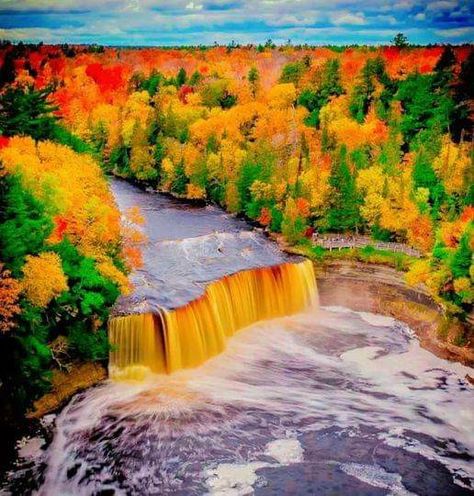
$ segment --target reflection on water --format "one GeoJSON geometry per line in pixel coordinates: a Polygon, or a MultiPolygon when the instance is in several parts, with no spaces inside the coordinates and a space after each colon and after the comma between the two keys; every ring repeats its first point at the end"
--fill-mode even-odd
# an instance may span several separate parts
{"type": "Polygon", "coordinates": [[[391,319],[334,307],[262,323],[243,330],[231,339],[226,351],[200,367],[166,376],[151,376],[146,383],[107,383],[76,397],[58,417],[56,434],[52,444],[37,464],[46,463],[45,479],[38,494],[164,494],[195,495],[207,493],[227,495],[260,494],[383,494],[456,495],[469,494],[474,480],[472,415],[473,401],[472,388],[464,378],[470,369],[440,359],[422,349],[404,326],[391,319]]]}

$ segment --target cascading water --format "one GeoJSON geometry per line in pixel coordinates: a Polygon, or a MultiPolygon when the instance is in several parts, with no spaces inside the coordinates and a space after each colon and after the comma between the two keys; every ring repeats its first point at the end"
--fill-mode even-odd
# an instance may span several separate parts
{"type": "Polygon", "coordinates": [[[309,260],[294,264],[290,263],[238,272],[211,283],[206,288],[202,296],[179,308],[154,314],[150,313],[117,317],[111,320],[109,327],[110,340],[114,350],[111,354],[109,371],[113,379],[141,379],[148,373],[169,373],[185,368],[197,366],[224,350],[226,340],[238,330],[258,321],[293,314],[302,310],[316,300],[317,293],[313,267],[309,260]]]}
{"type": "Polygon", "coordinates": [[[117,378],[137,378],[141,381],[111,380],[75,396],[55,419],[54,437],[46,450],[41,448],[43,440],[34,437],[22,445],[16,470],[11,475],[6,494],[71,495],[158,495],[191,496],[209,494],[224,496],[317,494],[321,496],[359,494],[374,495],[464,496],[474,491],[474,433],[472,429],[474,399],[467,375],[472,375],[472,369],[444,361],[422,349],[407,327],[390,318],[338,308],[318,308],[310,305],[316,291],[311,263],[285,256],[262,235],[213,207],[189,207],[162,196],[145,193],[123,182],[112,182],[120,208],[139,204],[145,216],[148,242],[144,250],[144,268],[134,274],[135,292],[118,303],[111,325],[111,337],[117,346],[111,357],[111,375],[117,378]]]}

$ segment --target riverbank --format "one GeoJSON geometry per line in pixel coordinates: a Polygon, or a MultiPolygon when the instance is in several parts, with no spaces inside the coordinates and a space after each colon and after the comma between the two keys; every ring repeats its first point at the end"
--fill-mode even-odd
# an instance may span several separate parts
{"type": "MultiPolygon", "coordinates": [[[[420,287],[410,287],[405,281],[404,275],[415,258],[405,254],[367,248],[348,250],[325,251],[320,247],[312,247],[304,245],[296,246],[289,245],[280,234],[269,233],[269,237],[277,243],[283,251],[310,258],[314,262],[321,306],[344,306],[357,311],[370,312],[390,316],[407,324],[416,334],[422,347],[441,358],[474,367],[474,319],[471,313],[465,323],[447,317],[443,308],[434,301],[427,291],[420,287]]],[[[474,383],[474,373],[470,380],[474,383]]]]}
{"type": "Polygon", "coordinates": [[[96,362],[73,363],[69,370],[54,370],[52,375],[51,386],[51,391],[43,396],[34,403],[33,408],[26,416],[31,419],[38,419],[49,413],[57,412],[76,394],[97,384],[107,378],[107,370],[104,365],[96,362]]]}
{"type": "MultiPolygon", "coordinates": [[[[446,321],[441,308],[422,290],[410,288],[404,281],[403,272],[387,265],[348,260],[329,259],[321,262],[314,262],[319,291],[320,306],[342,306],[358,311],[375,313],[390,316],[407,324],[416,334],[422,347],[441,358],[462,363],[469,366],[474,366],[474,352],[472,348],[456,346],[439,338],[441,333],[445,337],[456,333],[455,324],[446,321]]],[[[59,412],[75,394],[98,384],[107,378],[107,371],[103,365],[94,363],[75,363],[68,371],[53,371],[52,390],[36,402],[26,421],[18,432],[19,436],[27,436],[47,438],[53,434],[43,428],[40,420],[49,414],[59,412]]],[[[10,454],[4,462],[9,466],[14,454],[10,454]]],[[[474,372],[468,379],[472,382],[474,378],[474,372]]],[[[288,251],[293,251],[288,247],[281,247],[288,251]]]]}
{"type": "MultiPolygon", "coordinates": [[[[57,369],[52,371],[51,390],[35,402],[32,409],[28,412],[25,418],[14,420],[2,426],[6,429],[0,429],[4,443],[0,458],[0,486],[3,481],[4,473],[13,468],[13,463],[17,456],[17,444],[20,439],[27,440],[42,440],[45,446],[50,443],[53,435],[54,419],[56,413],[60,412],[65,405],[77,394],[98,384],[107,378],[107,369],[103,364],[91,362],[73,362],[66,371],[57,369]]],[[[31,490],[34,486],[27,486],[24,491],[31,490]]],[[[34,474],[32,474],[32,482],[34,479],[34,474]]]]}
{"type": "MultiPolygon", "coordinates": [[[[416,334],[422,346],[439,357],[474,367],[474,349],[469,346],[457,346],[451,342],[459,331],[458,324],[445,318],[442,309],[422,290],[409,287],[404,281],[403,272],[387,265],[348,260],[333,259],[315,263],[320,302],[321,306],[343,306],[354,310],[375,313],[390,316],[407,324],[416,334]]],[[[53,375],[52,390],[36,402],[34,408],[29,414],[29,418],[40,418],[46,414],[57,411],[73,396],[79,392],[97,384],[107,377],[106,369],[100,364],[87,363],[74,365],[70,371],[56,371],[53,375]]],[[[282,247],[288,251],[293,251],[287,247],[282,247]]],[[[469,341],[473,341],[471,335],[469,341]]]]}
{"type": "Polygon", "coordinates": [[[344,306],[355,310],[376,313],[393,317],[407,324],[416,334],[422,346],[439,357],[453,361],[457,361],[469,366],[474,366],[474,355],[472,330],[461,329],[461,324],[446,318],[441,308],[421,289],[411,288],[405,283],[402,272],[387,266],[347,260],[331,260],[316,264],[320,302],[321,306],[344,306]],[[457,346],[454,342],[460,332],[467,333],[467,346],[457,346]]]}

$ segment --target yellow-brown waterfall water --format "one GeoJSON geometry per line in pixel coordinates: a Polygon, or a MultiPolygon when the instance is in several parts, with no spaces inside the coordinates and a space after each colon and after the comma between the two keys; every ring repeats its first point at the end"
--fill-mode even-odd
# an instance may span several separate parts
{"type": "Polygon", "coordinates": [[[273,266],[241,271],[210,283],[202,296],[179,308],[155,314],[149,313],[115,317],[109,322],[109,335],[113,350],[110,356],[110,376],[115,379],[141,379],[148,373],[170,373],[180,369],[197,366],[224,350],[226,340],[238,330],[258,321],[292,314],[301,311],[317,299],[317,290],[312,262],[307,260],[299,263],[285,263],[273,266]]]}
{"type": "Polygon", "coordinates": [[[472,388],[467,378],[473,370],[439,358],[421,348],[408,327],[392,318],[335,306],[302,310],[317,298],[312,265],[285,254],[261,232],[211,206],[191,206],[114,179],[110,181],[122,212],[135,205],[142,207],[148,241],[143,248],[144,266],[129,276],[134,286],[132,293],[121,298],[114,309],[109,331],[116,346],[110,358],[112,377],[144,379],[140,381],[110,380],[75,396],[51,423],[45,421],[40,431],[54,435],[51,443],[39,437],[23,438],[14,470],[8,472],[8,487],[0,487],[0,494],[34,493],[43,496],[71,494],[307,494],[416,494],[471,495],[474,488],[474,431],[472,427],[472,388]],[[211,362],[192,368],[214,355],[211,362]],[[166,373],[189,366],[175,374],[166,373]]]}

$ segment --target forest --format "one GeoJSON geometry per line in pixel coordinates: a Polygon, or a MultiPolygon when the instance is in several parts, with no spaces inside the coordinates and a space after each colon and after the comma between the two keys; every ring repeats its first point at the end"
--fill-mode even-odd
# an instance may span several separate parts
{"type": "MultiPolygon", "coordinates": [[[[410,261],[406,278],[411,285],[424,284],[450,317],[465,321],[472,312],[474,300],[474,133],[474,49],[470,46],[411,47],[403,43],[380,47],[276,47],[271,41],[259,46],[233,46],[123,49],[99,46],[2,44],[0,50],[0,353],[1,403],[7,418],[13,418],[49,388],[51,369],[66,360],[106,360],[109,352],[106,329],[109,310],[120,294],[128,291],[127,273],[140,264],[140,233],[132,227],[140,213],[130,211],[130,223],[122,221],[107,185],[107,175],[112,174],[185,199],[214,203],[282,236],[289,244],[304,247],[316,257],[325,255],[308,241],[313,233],[369,234],[374,240],[395,241],[416,248],[424,256],[410,261]]],[[[464,345],[467,337],[460,333],[457,344],[464,345]]]]}

